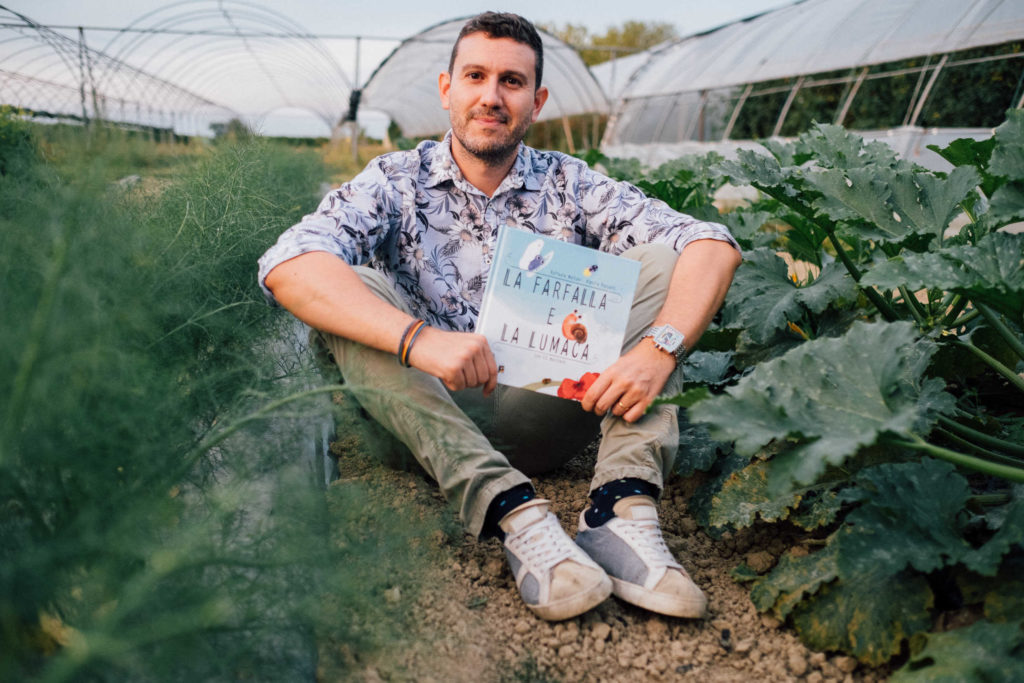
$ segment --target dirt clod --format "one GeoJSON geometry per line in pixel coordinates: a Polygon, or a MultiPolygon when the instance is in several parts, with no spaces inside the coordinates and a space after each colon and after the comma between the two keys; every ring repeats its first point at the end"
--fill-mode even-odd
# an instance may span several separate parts
{"type": "Polygon", "coordinates": [[[855,658],[847,656],[841,656],[835,658],[833,661],[834,665],[843,673],[852,673],[857,667],[858,663],[855,658]]]}
{"type": "Polygon", "coordinates": [[[752,569],[759,574],[763,574],[770,570],[776,563],[775,557],[770,553],[762,550],[747,553],[745,560],[746,564],[752,569]]]}

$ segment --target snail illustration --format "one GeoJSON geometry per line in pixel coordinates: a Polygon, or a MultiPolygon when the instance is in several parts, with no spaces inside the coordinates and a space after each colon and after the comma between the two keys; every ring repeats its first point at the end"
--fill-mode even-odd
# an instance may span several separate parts
{"type": "Polygon", "coordinates": [[[585,343],[588,335],[587,328],[581,323],[582,317],[578,314],[578,310],[574,309],[572,313],[568,314],[563,321],[561,330],[563,335],[568,339],[579,343],[585,343]]]}

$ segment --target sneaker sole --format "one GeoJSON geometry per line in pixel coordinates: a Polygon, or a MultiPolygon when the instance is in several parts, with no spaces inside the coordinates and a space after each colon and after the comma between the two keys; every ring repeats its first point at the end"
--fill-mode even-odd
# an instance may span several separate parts
{"type": "Polygon", "coordinates": [[[595,607],[606,600],[613,592],[613,583],[606,575],[602,581],[585,591],[545,605],[527,605],[537,616],[548,621],[559,621],[575,617],[595,607]]]}
{"type": "Polygon", "coordinates": [[[707,601],[704,597],[689,599],[673,598],[632,583],[611,576],[614,595],[626,602],[657,613],[669,616],[689,618],[701,618],[705,616],[707,601]]]}

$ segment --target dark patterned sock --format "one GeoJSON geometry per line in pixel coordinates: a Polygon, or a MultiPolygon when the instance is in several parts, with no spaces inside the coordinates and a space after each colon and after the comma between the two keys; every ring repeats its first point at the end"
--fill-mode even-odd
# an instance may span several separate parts
{"type": "Polygon", "coordinates": [[[657,499],[658,487],[651,483],[637,478],[624,478],[607,483],[594,490],[590,495],[593,504],[584,512],[584,518],[588,527],[595,528],[602,525],[614,516],[613,507],[617,501],[628,496],[645,495],[657,499]]]}
{"type": "Polygon", "coordinates": [[[536,493],[531,483],[522,483],[498,495],[491,503],[488,508],[480,538],[485,539],[495,537],[504,542],[505,535],[499,525],[500,520],[509,512],[523,503],[536,498],[536,493]]]}

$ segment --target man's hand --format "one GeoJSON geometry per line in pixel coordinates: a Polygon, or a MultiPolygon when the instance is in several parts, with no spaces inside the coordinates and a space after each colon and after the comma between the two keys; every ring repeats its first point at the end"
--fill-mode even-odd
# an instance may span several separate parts
{"type": "Polygon", "coordinates": [[[629,422],[634,422],[641,418],[649,405],[660,393],[676,366],[673,356],[656,348],[650,339],[643,339],[601,374],[584,396],[581,402],[582,409],[602,415],[609,411],[629,422]]]}
{"type": "Polygon", "coordinates": [[[485,336],[462,332],[452,332],[428,327],[423,329],[409,354],[408,361],[415,367],[442,380],[446,387],[452,391],[481,386],[485,396],[490,395],[497,383],[497,366],[485,336]]]}

